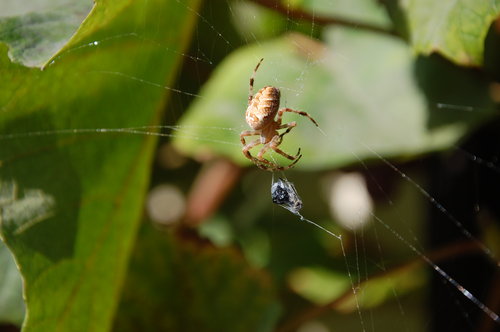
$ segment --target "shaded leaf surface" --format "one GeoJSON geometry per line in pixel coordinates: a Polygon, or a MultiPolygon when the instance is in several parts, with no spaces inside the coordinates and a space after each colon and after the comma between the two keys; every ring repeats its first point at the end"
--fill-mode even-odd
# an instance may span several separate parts
{"type": "Polygon", "coordinates": [[[123,298],[115,323],[115,331],[135,331],[139,330],[158,331],[271,331],[279,312],[271,280],[264,272],[250,268],[240,255],[231,249],[220,249],[177,236],[159,233],[147,225],[141,232],[128,275],[123,298]]]}
{"type": "Polygon", "coordinates": [[[7,47],[0,43],[0,105],[1,159],[0,180],[16,183],[17,193],[8,209],[2,207],[2,216],[9,211],[11,217],[1,225],[2,238],[15,255],[23,276],[28,319],[24,323],[23,331],[107,331],[118,300],[120,287],[142,209],[142,202],[149,178],[149,168],[155,143],[153,137],[91,133],[76,135],[54,135],[54,131],[70,128],[124,127],[157,124],[164,101],[164,90],[126,77],[134,77],[164,85],[172,79],[179,57],[187,43],[194,21],[194,13],[187,8],[197,8],[198,0],[185,3],[156,1],[142,2],[115,2],[98,2],[95,9],[63,52],[43,71],[27,68],[11,62],[7,56],[7,47]],[[39,208],[44,201],[36,197],[52,198],[50,210],[39,208]],[[165,14],[164,19],[153,25],[143,23],[157,18],[158,10],[165,14]],[[32,213],[21,214],[19,207],[27,204],[32,213]],[[88,42],[95,40],[102,42],[88,47],[88,42]],[[134,35],[123,33],[133,31],[134,35]]]}

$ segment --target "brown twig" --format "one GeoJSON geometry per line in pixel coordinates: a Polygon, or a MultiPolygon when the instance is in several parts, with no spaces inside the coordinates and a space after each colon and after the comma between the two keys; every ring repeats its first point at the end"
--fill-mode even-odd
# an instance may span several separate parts
{"type": "Polygon", "coordinates": [[[297,8],[293,8],[285,7],[280,1],[272,0],[252,0],[253,2],[270,9],[278,12],[294,19],[311,21],[319,25],[339,25],[353,28],[366,30],[374,32],[381,33],[397,37],[401,37],[395,30],[391,30],[372,24],[361,22],[357,22],[342,18],[337,17],[323,16],[309,13],[297,8]]]}
{"type": "Polygon", "coordinates": [[[186,214],[184,219],[184,223],[192,227],[200,225],[205,220],[213,214],[222,203],[227,195],[237,182],[240,177],[242,172],[242,168],[225,159],[219,159],[206,162],[197,176],[188,196],[186,214]]]}
{"type": "MultiPolygon", "coordinates": [[[[495,312],[499,312],[500,308],[500,273],[497,269],[497,271],[492,279],[489,289],[487,303],[486,301],[487,306],[495,312]]],[[[493,320],[487,315],[483,315],[480,320],[478,325],[477,332],[489,332],[494,331],[497,326],[493,320]]]]}
{"type": "MultiPolygon", "coordinates": [[[[285,323],[276,330],[278,332],[288,332],[296,330],[302,324],[327,312],[340,306],[353,295],[351,288],[336,299],[326,305],[309,307],[297,315],[295,315],[293,319],[285,323]]],[[[431,261],[436,262],[442,261],[460,255],[480,252],[481,248],[474,242],[470,241],[464,241],[462,242],[454,243],[450,245],[432,252],[426,255],[431,261]]],[[[371,281],[376,278],[381,278],[388,274],[393,273],[399,270],[404,270],[414,268],[424,263],[424,261],[420,258],[415,259],[400,265],[381,272],[372,276],[366,281],[354,286],[356,288],[360,288],[364,284],[371,281]]]]}

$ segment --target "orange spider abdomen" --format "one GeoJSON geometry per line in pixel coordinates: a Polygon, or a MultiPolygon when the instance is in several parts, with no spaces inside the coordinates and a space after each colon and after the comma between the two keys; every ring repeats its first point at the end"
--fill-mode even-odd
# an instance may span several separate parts
{"type": "Polygon", "coordinates": [[[263,128],[274,122],[274,119],[278,110],[280,101],[280,92],[278,88],[270,86],[266,86],[259,90],[253,97],[246,111],[246,121],[251,128],[258,130],[263,128]]]}

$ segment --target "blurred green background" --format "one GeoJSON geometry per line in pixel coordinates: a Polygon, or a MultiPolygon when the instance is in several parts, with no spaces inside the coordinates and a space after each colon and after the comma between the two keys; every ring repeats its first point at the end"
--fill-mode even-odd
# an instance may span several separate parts
{"type": "MultiPolygon", "coordinates": [[[[0,4],[0,250],[0,331],[387,331],[494,331],[499,325],[424,262],[423,255],[457,281],[494,312],[500,312],[498,257],[500,204],[498,104],[500,100],[500,1],[250,0],[204,1],[199,0],[97,1],[56,0],[8,1],[0,4]],[[303,157],[291,171],[273,173],[258,169],[242,154],[239,133],[249,129],[244,120],[250,75],[261,57],[264,61],[255,76],[255,91],[268,84],[281,89],[281,106],[309,112],[319,123],[320,130],[298,114],[286,114],[283,121],[299,123],[284,139],[281,149],[292,154],[300,147],[303,157]],[[270,186],[280,176],[294,183],[303,203],[302,216],[342,236],[342,242],[271,202],[270,186]]],[[[289,161],[273,153],[266,157],[284,165],[289,161]]]]}

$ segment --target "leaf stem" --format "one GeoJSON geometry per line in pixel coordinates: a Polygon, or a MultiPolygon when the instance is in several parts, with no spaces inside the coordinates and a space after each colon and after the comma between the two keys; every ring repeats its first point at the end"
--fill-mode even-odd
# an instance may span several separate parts
{"type": "Polygon", "coordinates": [[[255,3],[285,15],[289,18],[307,20],[313,22],[319,25],[338,25],[380,33],[395,37],[402,38],[395,30],[385,28],[367,23],[354,21],[338,17],[323,16],[309,13],[298,8],[286,7],[279,1],[275,0],[250,0],[255,3]]]}
{"type": "MultiPolygon", "coordinates": [[[[349,288],[341,295],[327,304],[318,306],[312,306],[293,316],[293,318],[285,322],[275,330],[277,332],[290,332],[295,330],[303,323],[316,318],[334,310],[350,299],[353,295],[353,291],[349,288]]],[[[442,248],[433,251],[427,254],[427,257],[434,262],[439,262],[458,257],[462,255],[481,252],[481,249],[475,242],[467,240],[451,244],[442,248]]],[[[420,257],[393,267],[371,276],[368,280],[361,282],[354,287],[357,289],[362,287],[367,283],[376,278],[381,278],[390,274],[399,271],[413,269],[424,263],[420,257]]]]}

